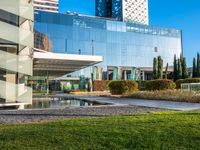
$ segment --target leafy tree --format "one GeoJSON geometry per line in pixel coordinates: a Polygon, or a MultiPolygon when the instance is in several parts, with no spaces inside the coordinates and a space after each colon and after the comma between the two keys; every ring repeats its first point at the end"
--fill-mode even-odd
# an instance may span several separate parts
{"type": "Polygon", "coordinates": [[[157,71],[158,65],[157,58],[154,58],[153,61],[153,79],[157,79],[158,77],[158,73],[157,75],[158,72],[157,71]]]}
{"type": "Polygon", "coordinates": [[[173,76],[174,77],[174,81],[176,81],[178,78],[178,73],[177,62],[176,55],[174,55],[174,67],[173,65],[174,69],[173,76]]]}
{"type": "Polygon", "coordinates": [[[182,60],[181,65],[182,63],[182,79],[184,79],[188,78],[188,73],[186,61],[186,60],[185,56],[182,60]]]}
{"type": "Polygon", "coordinates": [[[158,74],[158,79],[162,79],[163,77],[163,61],[161,57],[162,56],[158,56],[158,71],[157,76],[158,74]]]}

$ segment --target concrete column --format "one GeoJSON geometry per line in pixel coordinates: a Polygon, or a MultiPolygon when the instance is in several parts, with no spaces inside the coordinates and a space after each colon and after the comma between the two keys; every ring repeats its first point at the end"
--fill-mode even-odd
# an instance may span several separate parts
{"type": "Polygon", "coordinates": [[[141,80],[141,70],[140,69],[136,69],[136,80],[141,80]]]}
{"type": "Polygon", "coordinates": [[[124,80],[127,80],[127,72],[128,71],[124,70],[124,80]]]}
{"type": "Polygon", "coordinates": [[[136,75],[137,77],[136,69],[134,66],[131,70],[131,80],[137,80],[137,78],[136,75]]]}
{"type": "Polygon", "coordinates": [[[109,70],[107,68],[107,80],[109,80],[109,70]]]}
{"type": "Polygon", "coordinates": [[[118,69],[117,72],[117,80],[122,80],[122,68],[120,67],[116,68],[118,69]]]}
{"type": "Polygon", "coordinates": [[[95,66],[93,66],[93,78],[92,76],[93,79],[91,80],[97,80],[97,67],[95,66]]]}
{"type": "Polygon", "coordinates": [[[114,67],[113,71],[113,75],[112,80],[117,80],[118,72],[118,68],[116,67],[114,67]]]}
{"type": "Polygon", "coordinates": [[[102,67],[98,66],[97,69],[98,67],[97,72],[97,78],[98,80],[102,80],[102,69],[103,71],[102,67]]]}
{"type": "Polygon", "coordinates": [[[145,71],[142,71],[142,79],[144,82],[145,78],[145,71]]]}
{"type": "Polygon", "coordinates": [[[9,83],[11,83],[15,84],[16,82],[16,74],[7,73],[6,76],[6,85],[5,90],[6,88],[5,92],[6,90],[6,103],[16,102],[16,94],[17,90],[15,86],[11,86],[11,84],[9,83]],[[11,99],[12,98],[14,99],[11,99]]]}
{"type": "Polygon", "coordinates": [[[47,90],[47,94],[49,94],[49,75],[47,70],[47,77],[46,82],[47,86],[46,84],[47,88],[46,86],[47,90]]]}

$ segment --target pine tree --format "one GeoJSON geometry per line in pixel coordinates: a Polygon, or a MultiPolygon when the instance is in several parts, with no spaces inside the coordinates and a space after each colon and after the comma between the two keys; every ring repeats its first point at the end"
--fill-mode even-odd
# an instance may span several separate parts
{"type": "Polygon", "coordinates": [[[165,79],[169,78],[168,77],[168,70],[169,64],[167,63],[165,71],[165,79]]]}
{"type": "Polygon", "coordinates": [[[174,81],[178,80],[177,79],[177,62],[176,55],[174,55],[174,67],[173,65],[174,69],[173,76],[174,77],[174,81]]]}
{"type": "Polygon", "coordinates": [[[184,79],[188,78],[188,73],[186,60],[185,56],[182,60],[182,79],[184,79]]]}
{"type": "Polygon", "coordinates": [[[200,77],[200,56],[198,52],[197,54],[197,58],[196,71],[196,77],[200,77]]]}
{"type": "Polygon", "coordinates": [[[157,79],[158,78],[157,71],[158,65],[157,58],[154,58],[153,61],[153,79],[157,79]]]}
{"type": "Polygon", "coordinates": [[[184,62],[183,61],[183,56],[184,55],[180,54],[180,63],[184,62]]]}
{"type": "Polygon", "coordinates": [[[196,60],[197,59],[193,58],[193,64],[192,77],[195,78],[196,76],[196,60]]]}
{"type": "Polygon", "coordinates": [[[178,79],[182,79],[182,70],[181,59],[178,59],[178,77],[177,75],[178,79]]]}
{"type": "Polygon", "coordinates": [[[157,76],[158,74],[158,79],[162,79],[163,77],[163,61],[161,57],[162,56],[158,56],[158,71],[157,76]]]}

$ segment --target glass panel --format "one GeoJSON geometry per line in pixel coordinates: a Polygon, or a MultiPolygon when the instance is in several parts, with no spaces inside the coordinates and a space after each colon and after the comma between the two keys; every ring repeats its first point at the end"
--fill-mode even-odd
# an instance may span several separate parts
{"type": "MultiPolygon", "coordinates": [[[[6,48],[4,47],[0,47],[0,68],[7,70],[13,71],[14,72],[18,72],[23,74],[32,75],[32,59],[27,56],[21,56],[13,54],[12,54],[8,52],[2,51],[6,48]]],[[[13,48],[8,48],[8,51],[12,52],[13,48]]]]}
{"type": "Polygon", "coordinates": [[[16,43],[20,44],[20,45],[32,47],[33,45],[33,32],[32,32],[28,30],[23,28],[19,28],[15,26],[2,22],[0,22],[0,30],[1,28],[0,37],[1,37],[5,40],[16,43]]]}
{"type": "MultiPolygon", "coordinates": [[[[32,103],[32,89],[28,87],[27,87],[22,84],[17,85],[9,82],[1,81],[0,79],[0,97],[1,99],[5,99],[6,101],[6,103],[13,102],[18,102],[30,104],[32,103]]],[[[9,74],[8,76],[10,76],[10,77],[7,78],[12,78],[9,74]]]]}

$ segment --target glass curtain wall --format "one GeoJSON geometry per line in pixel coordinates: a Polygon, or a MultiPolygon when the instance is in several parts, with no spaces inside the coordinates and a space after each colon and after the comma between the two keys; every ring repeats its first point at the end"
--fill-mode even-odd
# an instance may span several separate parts
{"type": "MultiPolygon", "coordinates": [[[[47,48],[48,51],[59,53],[77,54],[88,55],[98,55],[103,56],[104,61],[96,66],[102,67],[103,76],[104,79],[108,78],[107,71],[109,67],[130,67],[129,71],[134,67],[138,68],[145,67],[153,67],[153,58],[160,55],[164,61],[164,65],[169,62],[169,65],[173,65],[173,61],[174,55],[180,56],[182,50],[181,35],[181,31],[176,29],[172,29],[149,26],[137,24],[101,19],[93,17],[68,15],[64,14],[59,14],[44,12],[37,11],[35,14],[35,30],[48,38],[48,43],[51,45],[49,49],[47,48]]],[[[93,70],[92,68],[87,68],[72,75],[85,75],[86,77],[90,77],[93,70]]],[[[39,42],[35,43],[35,47],[40,49],[44,49],[44,43],[42,38],[39,36],[35,37],[39,42]]]]}

